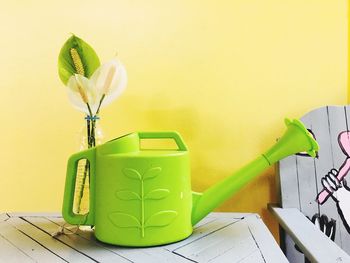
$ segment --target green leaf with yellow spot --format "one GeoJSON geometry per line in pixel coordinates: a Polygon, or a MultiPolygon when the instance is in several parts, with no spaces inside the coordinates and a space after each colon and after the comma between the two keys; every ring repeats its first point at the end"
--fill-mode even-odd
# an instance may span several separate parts
{"type": "Polygon", "coordinates": [[[58,61],[58,70],[59,76],[62,82],[67,85],[68,81],[71,76],[75,74],[79,74],[84,76],[88,78],[92,76],[95,71],[100,65],[100,61],[96,53],[92,47],[84,41],[78,37],[73,34],[64,44],[59,54],[58,61]]]}

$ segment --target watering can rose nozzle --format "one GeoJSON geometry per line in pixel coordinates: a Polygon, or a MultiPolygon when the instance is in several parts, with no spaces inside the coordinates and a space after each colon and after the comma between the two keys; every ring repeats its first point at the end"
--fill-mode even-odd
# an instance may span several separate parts
{"type": "Polygon", "coordinates": [[[317,158],[317,153],[319,149],[319,146],[317,142],[313,136],[305,127],[302,122],[296,119],[295,119],[291,121],[290,119],[286,118],[285,119],[285,123],[287,127],[290,125],[294,125],[297,127],[309,137],[307,137],[309,140],[311,148],[307,151],[306,151],[308,155],[315,158],[316,156],[317,158]]]}
{"type": "Polygon", "coordinates": [[[199,193],[193,192],[192,224],[194,225],[235,193],[255,177],[271,165],[288,156],[291,155],[302,152],[306,152],[312,157],[316,157],[319,147],[312,135],[298,119],[290,120],[286,118],[285,123],[287,127],[287,130],[281,138],[266,152],[234,173],[230,176],[225,178],[220,182],[209,188],[203,193],[199,193]]]}

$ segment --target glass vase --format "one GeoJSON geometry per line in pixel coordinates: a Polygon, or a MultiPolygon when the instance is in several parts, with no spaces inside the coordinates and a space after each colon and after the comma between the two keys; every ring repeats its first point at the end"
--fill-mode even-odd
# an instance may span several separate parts
{"type": "MultiPolygon", "coordinates": [[[[86,215],[89,211],[89,203],[90,169],[90,165],[87,159],[81,159],[78,163],[77,167],[77,171],[75,187],[73,207],[73,213],[82,215],[86,215]]],[[[78,137],[78,146],[79,152],[103,143],[103,132],[100,124],[100,120],[99,116],[85,116],[85,124],[80,130],[78,137]]]]}

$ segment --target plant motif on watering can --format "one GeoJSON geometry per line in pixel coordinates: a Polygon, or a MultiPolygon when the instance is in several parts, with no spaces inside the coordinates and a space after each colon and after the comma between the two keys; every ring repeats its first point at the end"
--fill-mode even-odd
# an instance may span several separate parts
{"type": "Polygon", "coordinates": [[[128,189],[122,190],[117,190],[115,194],[118,199],[125,201],[138,201],[140,204],[140,219],[130,214],[123,212],[116,212],[110,213],[109,218],[114,226],[124,228],[136,228],[140,229],[142,237],[145,237],[145,230],[149,227],[161,227],[169,225],[176,217],[178,213],[173,210],[162,210],[155,213],[146,219],[145,216],[145,212],[147,209],[147,201],[155,202],[158,200],[165,199],[170,193],[169,189],[163,188],[156,188],[146,192],[144,187],[145,181],[149,181],[159,176],[162,170],[161,167],[153,167],[142,173],[135,169],[129,168],[123,169],[123,174],[130,179],[139,181],[139,193],[128,189]]]}

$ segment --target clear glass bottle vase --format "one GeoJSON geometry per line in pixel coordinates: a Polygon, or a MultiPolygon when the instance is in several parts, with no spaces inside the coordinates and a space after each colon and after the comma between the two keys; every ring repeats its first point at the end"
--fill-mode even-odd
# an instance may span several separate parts
{"type": "MultiPolygon", "coordinates": [[[[90,165],[87,159],[82,159],[78,162],[75,186],[73,209],[73,213],[82,215],[86,215],[89,211],[89,201],[90,165]]],[[[100,124],[100,120],[99,116],[85,116],[85,124],[80,130],[78,137],[78,146],[79,152],[103,143],[103,132],[100,124]]]]}

